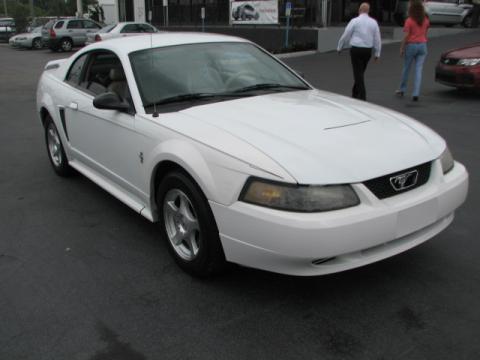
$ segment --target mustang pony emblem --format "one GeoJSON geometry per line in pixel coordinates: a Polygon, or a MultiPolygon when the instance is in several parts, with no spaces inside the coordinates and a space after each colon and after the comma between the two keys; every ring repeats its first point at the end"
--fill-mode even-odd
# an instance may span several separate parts
{"type": "Polygon", "coordinates": [[[390,182],[395,191],[400,191],[405,190],[416,185],[418,177],[418,170],[414,170],[409,172],[394,176],[390,178],[390,182]]]}

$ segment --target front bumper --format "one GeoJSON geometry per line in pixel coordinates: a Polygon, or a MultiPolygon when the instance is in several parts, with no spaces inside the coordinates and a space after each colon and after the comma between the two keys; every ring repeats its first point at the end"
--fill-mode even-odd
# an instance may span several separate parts
{"type": "Polygon", "coordinates": [[[361,200],[361,205],[347,209],[316,214],[295,213],[275,210],[239,202],[226,206],[210,202],[220,232],[220,236],[227,260],[242,265],[285,274],[306,276],[319,275],[337,272],[361,266],[384,259],[412,248],[431,238],[447,227],[453,219],[453,213],[465,200],[468,189],[468,174],[465,168],[458,162],[448,174],[443,175],[440,162],[436,160],[432,166],[430,180],[423,186],[396,196],[382,200],[377,199],[363,184],[355,184],[354,187],[361,200]]]}
{"type": "Polygon", "coordinates": [[[11,39],[9,41],[10,46],[17,48],[31,48],[32,46],[32,39],[19,40],[11,39]]]}
{"type": "Polygon", "coordinates": [[[468,67],[467,66],[451,65],[447,65],[439,63],[436,68],[435,73],[435,80],[440,83],[449,86],[463,88],[480,88],[480,65],[468,67]]]}

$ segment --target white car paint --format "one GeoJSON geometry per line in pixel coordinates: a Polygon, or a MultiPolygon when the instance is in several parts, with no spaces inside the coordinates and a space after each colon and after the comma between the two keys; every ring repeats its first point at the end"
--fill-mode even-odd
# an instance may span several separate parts
{"type": "Polygon", "coordinates": [[[141,22],[120,22],[115,25],[108,25],[110,26],[114,26],[110,31],[106,32],[101,31],[99,32],[91,33],[87,34],[87,40],[86,44],[88,45],[96,42],[97,41],[101,41],[108,40],[116,38],[131,36],[145,35],[145,32],[132,32],[127,30],[126,27],[130,26],[139,25],[146,26],[152,28],[154,33],[159,31],[152,25],[147,23],[141,22]],[[100,38],[100,40],[96,40],[96,36],[100,38]]]}
{"type": "Polygon", "coordinates": [[[361,266],[399,253],[426,241],[444,229],[452,220],[455,209],[465,201],[468,188],[468,173],[458,161],[449,173],[443,174],[439,158],[446,147],[445,141],[429,128],[406,116],[384,108],[315,89],[257,96],[196,106],[155,117],[145,112],[129,61],[128,53],[152,47],[198,43],[247,42],[242,39],[225,36],[194,33],[167,33],[97,43],[86,47],[68,59],[48,63],[39,83],[37,94],[37,112],[48,111],[58,128],[70,165],[94,181],[126,204],[152,221],[159,221],[154,196],[154,172],[158,164],[168,160],[176,163],[188,172],[197,183],[208,200],[218,227],[226,259],[239,264],[281,273],[297,275],[319,275],[361,266]],[[305,214],[271,209],[239,201],[239,196],[248,178],[252,176],[286,183],[316,185],[351,184],[360,200],[360,205],[341,210],[305,214]],[[92,106],[93,98],[63,81],[72,61],[84,53],[95,49],[107,49],[117,54],[122,63],[136,110],[135,115],[97,109],[92,106]],[[425,185],[407,192],[382,200],[375,197],[362,182],[426,162],[432,162],[431,178],[425,185]],[[58,108],[65,109],[69,140],[66,136],[58,108]],[[316,259],[335,258],[322,264],[313,264],[316,259]]]}

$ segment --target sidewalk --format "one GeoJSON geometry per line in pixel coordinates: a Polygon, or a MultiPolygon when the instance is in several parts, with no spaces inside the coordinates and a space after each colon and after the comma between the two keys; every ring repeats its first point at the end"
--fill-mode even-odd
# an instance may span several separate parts
{"type": "MultiPolygon", "coordinates": [[[[340,27],[318,28],[318,35],[317,50],[278,54],[275,55],[279,58],[289,58],[302,56],[317,53],[323,53],[336,50],[339,38],[340,38],[345,28],[344,26],[340,27]]],[[[402,27],[388,26],[385,27],[381,27],[382,39],[382,44],[387,44],[399,42],[403,39],[403,31],[402,27]]],[[[437,27],[431,27],[428,34],[429,38],[433,38],[464,33],[466,34],[478,31],[478,29],[455,28],[437,27]]]]}

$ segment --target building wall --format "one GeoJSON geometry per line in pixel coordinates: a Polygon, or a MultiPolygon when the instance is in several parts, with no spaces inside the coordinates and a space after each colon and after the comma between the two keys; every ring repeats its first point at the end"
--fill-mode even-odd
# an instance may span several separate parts
{"type": "MultiPolygon", "coordinates": [[[[169,25],[176,26],[189,26],[201,24],[200,12],[203,6],[206,10],[206,17],[205,21],[207,25],[229,25],[230,9],[229,0],[168,0],[168,17],[169,25]]],[[[112,1],[115,5],[116,16],[115,21],[133,20],[138,21],[150,21],[149,12],[151,13],[151,23],[163,25],[164,21],[164,13],[163,0],[99,0],[100,4],[104,3],[110,8],[112,1]],[[119,13],[119,5],[122,9],[119,13]]],[[[328,11],[329,24],[336,24],[350,20],[356,13],[359,6],[362,1],[370,2],[372,7],[372,15],[380,21],[390,20],[392,10],[395,6],[396,0],[327,0],[329,4],[328,11]]],[[[279,25],[286,24],[285,10],[286,2],[290,1],[293,6],[291,21],[293,27],[322,27],[322,0],[279,0],[279,25]]]]}
{"type": "Polygon", "coordinates": [[[146,21],[146,17],[145,0],[133,0],[134,16],[135,21],[141,22],[145,22],[146,21]]]}
{"type": "Polygon", "coordinates": [[[98,1],[99,5],[103,8],[105,18],[104,22],[107,24],[111,24],[115,23],[119,21],[118,16],[118,4],[117,0],[100,0],[98,1]]]}

